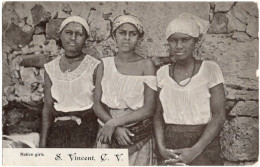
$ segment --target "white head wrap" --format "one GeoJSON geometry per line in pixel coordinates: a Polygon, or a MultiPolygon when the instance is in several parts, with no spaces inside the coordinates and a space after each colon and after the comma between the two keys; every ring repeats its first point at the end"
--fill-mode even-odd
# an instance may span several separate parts
{"type": "Polygon", "coordinates": [[[67,18],[62,22],[62,23],[60,27],[59,32],[60,33],[67,24],[72,22],[76,22],[82,25],[86,30],[88,35],[90,35],[90,32],[88,24],[86,21],[86,20],[79,16],[71,16],[67,18]]]}
{"type": "Polygon", "coordinates": [[[200,34],[205,34],[207,31],[209,27],[209,22],[199,18],[199,17],[193,15],[188,13],[181,13],[177,18],[172,20],[168,25],[166,29],[166,39],[167,39],[173,34],[177,32],[186,34],[196,38],[197,36],[198,38],[200,34]]]}
{"type": "Polygon", "coordinates": [[[143,32],[143,25],[141,21],[137,16],[132,15],[128,14],[130,15],[122,15],[116,18],[113,22],[113,32],[121,25],[125,23],[130,23],[134,25],[138,30],[141,35],[143,32]]]}

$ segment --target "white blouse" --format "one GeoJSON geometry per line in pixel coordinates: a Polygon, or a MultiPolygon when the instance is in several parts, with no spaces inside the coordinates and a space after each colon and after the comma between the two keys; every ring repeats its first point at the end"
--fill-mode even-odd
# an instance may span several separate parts
{"type": "MultiPolygon", "coordinates": [[[[177,84],[169,75],[169,65],[166,65],[160,68],[157,72],[157,79],[158,85],[161,89],[160,95],[159,97],[161,101],[163,109],[163,115],[165,123],[172,124],[196,125],[201,124],[206,124],[210,121],[211,117],[210,102],[210,96],[209,89],[215,86],[220,83],[224,83],[223,75],[219,66],[215,62],[209,61],[203,61],[198,73],[193,76],[191,80],[187,85],[183,87],[177,84]]],[[[190,79],[185,79],[184,82],[190,79]]]]}
{"type": "Polygon", "coordinates": [[[89,109],[93,106],[93,92],[94,88],[93,79],[93,74],[96,67],[100,61],[94,58],[89,55],[86,55],[78,67],[74,70],[70,72],[63,72],[61,71],[59,63],[62,56],[56,58],[50,62],[44,65],[45,69],[49,76],[52,82],[51,93],[52,97],[57,101],[54,104],[54,108],[58,111],[66,112],[77,111],[81,111],[89,109]]]}
{"type": "Polygon", "coordinates": [[[114,57],[106,57],[108,58],[103,58],[104,68],[104,74],[101,82],[102,90],[102,96],[101,101],[105,104],[110,108],[117,109],[121,109],[130,108],[134,110],[135,110],[143,106],[144,102],[144,83],[145,83],[151,88],[154,90],[157,90],[157,87],[156,76],[147,76],[127,75],[121,74],[117,69],[114,61],[114,57]]]}

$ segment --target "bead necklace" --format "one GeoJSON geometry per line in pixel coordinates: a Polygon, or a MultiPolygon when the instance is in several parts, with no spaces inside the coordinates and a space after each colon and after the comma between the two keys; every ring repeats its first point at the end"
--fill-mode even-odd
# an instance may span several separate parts
{"type": "MultiPolygon", "coordinates": [[[[186,84],[182,85],[178,82],[177,81],[175,78],[174,73],[175,65],[177,64],[177,60],[176,63],[173,64],[172,70],[172,74],[173,78],[179,86],[184,87],[189,84],[191,80],[194,75],[195,71],[195,60],[193,57],[193,70],[191,76],[186,84]]],[[[189,73],[184,74],[186,75],[189,73]]]]}

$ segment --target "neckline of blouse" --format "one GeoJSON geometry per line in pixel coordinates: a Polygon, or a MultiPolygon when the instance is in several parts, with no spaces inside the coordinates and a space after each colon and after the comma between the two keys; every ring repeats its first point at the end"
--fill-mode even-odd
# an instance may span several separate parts
{"type": "Polygon", "coordinates": [[[145,77],[149,78],[151,77],[155,77],[157,76],[149,75],[131,75],[123,74],[118,71],[115,63],[115,59],[114,58],[116,57],[112,57],[112,61],[114,69],[115,72],[120,75],[126,77],[134,77],[138,78],[145,77]]]}
{"type": "Polygon", "coordinates": [[[57,61],[58,68],[61,73],[64,74],[68,74],[76,72],[81,68],[82,64],[85,64],[83,62],[87,59],[85,58],[89,55],[85,55],[85,56],[78,66],[78,67],[74,69],[74,70],[67,73],[66,71],[64,72],[61,70],[60,65],[60,61],[62,56],[61,55],[57,61]]]}
{"type": "MultiPolygon", "coordinates": [[[[202,61],[202,63],[200,67],[198,72],[192,76],[192,78],[191,82],[200,75],[201,71],[203,71],[204,66],[205,62],[204,64],[205,61],[202,61]]],[[[184,88],[189,86],[189,84],[184,87],[180,86],[177,82],[178,81],[176,81],[171,77],[169,73],[170,73],[169,68],[170,64],[168,64],[167,67],[167,72],[168,70],[167,74],[171,81],[177,85],[181,88],[184,88]]],[[[188,78],[181,81],[180,82],[187,80],[188,78]]]]}

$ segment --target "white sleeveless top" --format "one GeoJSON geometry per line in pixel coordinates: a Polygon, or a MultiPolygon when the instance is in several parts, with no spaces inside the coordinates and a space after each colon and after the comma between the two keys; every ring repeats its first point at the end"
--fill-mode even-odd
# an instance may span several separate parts
{"type": "Polygon", "coordinates": [[[52,97],[58,102],[54,102],[54,108],[58,111],[66,112],[77,111],[81,111],[89,109],[93,106],[93,92],[94,88],[93,79],[94,70],[100,61],[94,58],[89,55],[86,55],[80,64],[76,69],[71,72],[63,72],[61,71],[59,63],[62,56],[56,58],[50,62],[44,65],[45,69],[49,76],[52,82],[51,93],[52,97]]]}
{"type": "MultiPolygon", "coordinates": [[[[159,97],[161,101],[163,109],[163,116],[166,123],[171,124],[178,124],[191,125],[206,124],[210,121],[211,117],[210,102],[210,96],[209,89],[215,86],[220,83],[224,83],[223,75],[219,66],[215,62],[209,61],[203,61],[198,73],[193,76],[191,80],[187,85],[183,87],[177,84],[169,75],[169,65],[166,65],[160,68],[157,72],[157,79],[158,85],[161,89],[160,95],[159,97]]],[[[190,79],[185,79],[183,82],[187,81],[190,79]]]]}
{"type": "Polygon", "coordinates": [[[134,110],[135,110],[143,106],[144,102],[144,83],[145,83],[151,88],[154,90],[157,90],[157,87],[156,76],[147,76],[127,75],[121,74],[117,69],[114,61],[114,57],[106,57],[108,58],[103,58],[104,68],[104,74],[101,82],[102,90],[102,96],[101,101],[105,104],[110,108],[117,109],[121,109],[130,108],[134,110]]]}

